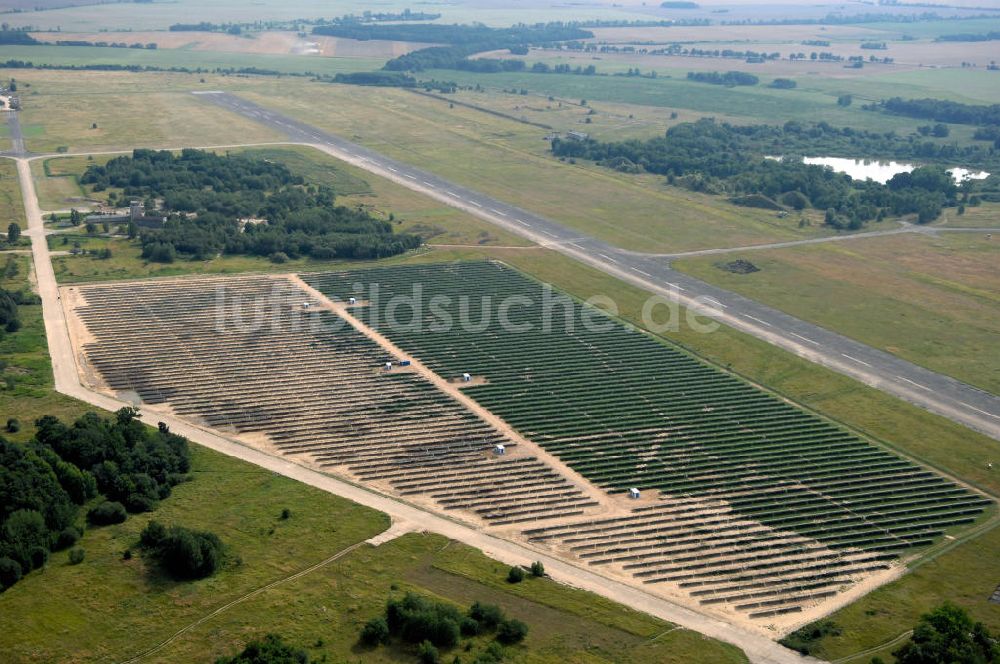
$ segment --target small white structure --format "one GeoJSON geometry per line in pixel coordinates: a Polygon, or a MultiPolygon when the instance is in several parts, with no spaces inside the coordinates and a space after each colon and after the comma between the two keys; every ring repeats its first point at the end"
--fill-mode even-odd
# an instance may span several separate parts
{"type": "Polygon", "coordinates": [[[310,307],[310,303],[308,302],[303,302],[302,306],[304,310],[305,309],[309,309],[310,307]]]}
{"type": "Polygon", "coordinates": [[[499,456],[500,455],[504,455],[505,453],[505,446],[502,444],[497,444],[494,449],[495,454],[499,456]]]}
{"type": "Polygon", "coordinates": [[[348,302],[349,305],[356,305],[357,303],[357,298],[355,297],[349,297],[348,302]]]}
{"type": "Polygon", "coordinates": [[[392,363],[393,362],[386,362],[384,366],[385,370],[387,371],[391,371],[393,366],[392,363]]]}
{"type": "Polygon", "coordinates": [[[465,382],[471,382],[472,378],[471,374],[467,373],[463,373],[462,376],[462,381],[465,382]]]}
{"type": "Polygon", "coordinates": [[[636,500],[640,498],[641,494],[638,488],[630,488],[628,494],[631,499],[636,500]]]}

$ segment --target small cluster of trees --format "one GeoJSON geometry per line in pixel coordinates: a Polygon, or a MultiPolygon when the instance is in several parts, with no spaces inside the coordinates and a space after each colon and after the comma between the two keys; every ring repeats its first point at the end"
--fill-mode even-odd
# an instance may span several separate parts
{"type": "Polygon", "coordinates": [[[173,526],[169,528],[154,520],[149,522],[141,533],[140,546],[152,557],[157,560],[163,569],[172,577],[179,580],[188,580],[204,578],[210,576],[220,569],[225,561],[225,550],[221,541],[214,533],[189,529],[181,526],[173,526]]]}
{"type": "Polygon", "coordinates": [[[138,421],[138,411],[125,407],[107,420],[89,412],[69,427],[50,415],[36,421],[37,433],[27,445],[16,445],[0,438],[0,543],[0,591],[16,583],[23,574],[44,565],[50,552],[72,547],[81,536],[76,524],[81,507],[101,494],[110,499],[89,511],[88,520],[95,525],[120,522],[126,518],[126,505],[132,512],[153,510],[157,501],[169,495],[172,486],[183,479],[189,468],[189,454],[186,439],[171,433],[163,426],[152,432],[138,421]]]}
{"type": "Polygon", "coordinates": [[[693,81],[730,87],[741,86],[751,86],[759,84],[759,77],[745,72],[735,71],[730,71],[725,73],[715,72],[688,72],[687,79],[693,81]]]}
{"type": "Polygon", "coordinates": [[[400,72],[373,71],[375,72],[363,72],[341,73],[336,74],[333,80],[337,83],[384,87],[404,87],[409,88],[416,87],[417,81],[413,76],[400,72]]]}
{"type": "Polygon", "coordinates": [[[12,333],[20,330],[21,324],[19,307],[26,305],[36,305],[40,303],[38,296],[26,291],[14,291],[0,288],[0,338],[5,333],[12,333]]]}
{"type": "Polygon", "coordinates": [[[502,646],[516,644],[523,640],[528,632],[528,627],[521,621],[506,617],[502,609],[494,605],[475,602],[464,614],[451,604],[435,602],[408,592],[403,598],[388,600],[384,615],[369,620],[363,627],[359,636],[360,643],[370,648],[389,643],[394,637],[405,643],[420,644],[419,654],[423,661],[436,662],[439,648],[451,648],[458,644],[460,637],[471,637],[494,634],[496,642],[502,646]]]}
{"type": "MultiPolygon", "coordinates": [[[[974,621],[965,610],[948,601],[921,616],[913,631],[911,638],[893,653],[896,664],[934,664],[943,663],[982,664],[995,664],[1000,661],[1000,639],[990,633],[983,623],[974,621]]],[[[840,635],[841,628],[830,619],[824,619],[801,628],[781,639],[780,644],[806,655],[812,654],[823,639],[840,635]]],[[[881,658],[872,658],[872,664],[885,664],[881,658]]]]}
{"type": "Polygon", "coordinates": [[[257,639],[250,641],[239,654],[228,657],[222,657],[215,660],[215,664],[309,664],[310,660],[307,651],[286,644],[279,635],[269,634],[262,639],[257,639]]]}
{"type": "Polygon", "coordinates": [[[164,213],[170,216],[162,229],[144,229],[140,234],[143,258],[157,262],[172,262],[180,254],[203,260],[220,254],[245,254],[270,257],[331,259],[335,257],[360,259],[379,258],[400,254],[421,244],[418,236],[395,233],[390,221],[377,219],[361,209],[335,205],[335,192],[329,187],[308,185],[281,163],[243,156],[224,156],[187,148],[178,155],[167,151],[135,150],[132,155],[112,159],[104,165],[91,164],[80,180],[97,192],[121,187],[125,197],[161,200],[164,213]],[[263,224],[239,220],[259,219],[263,224]]]}
{"type": "Polygon", "coordinates": [[[820,166],[809,165],[795,158],[777,160],[766,156],[785,153],[800,154],[806,150],[851,152],[861,147],[888,146],[897,150],[895,156],[917,156],[912,142],[894,136],[834,128],[823,122],[810,126],[791,121],[780,128],[768,125],[736,126],[705,119],[673,126],[660,138],[609,143],[593,140],[552,140],[552,153],[562,158],[586,158],[622,172],[650,172],[667,176],[669,183],[702,192],[728,195],[734,200],[780,210],[781,204],[796,209],[811,207],[827,211],[827,224],[839,228],[860,228],[865,222],[887,216],[915,213],[922,224],[937,218],[943,206],[958,205],[959,188],[941,166],[925,166],[897,176],[884,185],[871,181],[855,182],[848,176],[820,166]]]}

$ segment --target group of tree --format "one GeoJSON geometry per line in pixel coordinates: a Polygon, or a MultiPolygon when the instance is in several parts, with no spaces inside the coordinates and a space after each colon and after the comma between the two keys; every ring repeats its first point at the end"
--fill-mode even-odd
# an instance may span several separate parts
{"type": "Polygon", "coordinates": [[[31,36],[27,30],[11,29],[8,28],[0,30],[0,45],[36,45],[41,43],[31,36]]]}
{"type": "Polygon", "coordinates": [[[741,86],[751,86],[759,84],[759,77],[745,72],[735,71],[721,72],[687,72],[687,79],[693,81],[730,87],[741,86]]]}
{"type": "Polygon", "coordinates": [[[861,183],[823,166],[805,164],[797,155],[812,149],[832,154],[849,147],[851,153],[861,146],[890,145],[899,149],[892,156],[916,156],[920,150],[905,151],[901,146],[915,147],[911,141],[846,128],[836,129],[823,122],[812,126],[790,121],[781,127],[766,125],[737,126],[708,119],[675,125],[659,138],[604,143],[591,138],[582,140],[552,139],[552,153],[561,158],[584,158],[623,172],[648,172],[667,176],[669,183],[707,193],[727,195],[736,203],[800,209],[811,207],[826,211],[826,223],[837,228],[860,228],[865,222],[891,215],[916,214],[922,224],[937,218],[943,206],[958,205],[960,190],[942,166],[926,166],[897,175],[884,185],[868,180],[861,183]],[[791,156],[780,159],[772,157],[784,154],[791,156]]]}
{"type": "Polygon", "coordinates": [[[162,229],[145,229],[140,232],[143,259],[167,263],[181,255],[203,260],[221,254],[244,254],[286,259],[299,257],[371,259],[397,255],[420,245],[418,236],[393,232],[392,222],[375,218],[361,209],[337,205],[335,193],[330,187],[309,185],[282,164],[251,156],[223,155],[186,148],[179,155],[166,151],[135,150],[132,155],[115,158],[103,165],[91,164],[80,180],[97,192],[119,187],[127,198],[160,200],[167,219],[162,229]]]}
{"type": "Polygon", "coordinates": [[[36,305],[40,303],[38,296],[24,290],[16,291],[0,288],[0,338],[6,333],[12,333],[18,331],[21,326],[20,311],[18,307],[28,305],[36,305]]]}
{"type": "Polygon", "coordinates": [[[976,42],[1000,40],[1000,31],[990,31],[985,33],[969,33],[947,34],[938,36],[935,41],[948,42],[976,42]]]}
{"type": "Polygon", "coordinates": [[[102,495],[105,499],[89,511],[87,520],[95,525],[122,522],[128,513],[154,510],[159,501],[169,496],[173,487],[184,479],[189,469],[190,459],[187,440],[170,432],[163,424],[153,431],[141,423],[138,411],[125,407],[108,419],[89,412],[68,426],[53,416],[44,416],[36,422],[36,434],[27,444],[18,445],[0,438],[0,590],[9,587],[25,573],[44,565],[50,552],[72,546],[81,535],[77,527],[82,506],[102,495]]]}
{"type": "Polygon", "coordinates": [[[359,636],[359,642],[366,647],[375,647],[389,643],[394,639],[410,644],[421,646],[421,653],[433,653],[433,657],[421,656],[424,661],[436,661],[437,650],[455,647],[463,636],[469,638],[492,634],[500,646],[517,644],[524,639],[528,631],[527,625],[516,619],[506,617],[502,609],[498,606],[476,602],[463,614],[454,605],[432,601],[412,593],[408,593],[402,598],[388,600],[384,615],[369,620],[363,627],[359,636]]]}
{"type": "Polygon", "coordinates": [[[926,98],[922,99],[905,99],[894,97],[871,105],[867,108],[897,115],[941,122],[974,125],[1000,125],[1000,104],[984,105],[974,105],[948,100],[926,98]]]}
{"type": "Polygon", "coordinates": [[[335,83],[383,87],[398,87],[411,88],[416,87],[417,81],[413,76],[400,72],[375,71],[368,72],[337,73],[333,79],[335,83]]]}
{"type": "Polygon", "coordinates": [[[261,639],[256,639],[249,642],[239,654],[233,656],[217,658],[214,664],[309,664],[310,659],[306,650],[286,644],[280,636],[275,634],[269,634],[261,639]]]}
{"type": "Polygon", "coordinates": [[[523,60],[468,59],[475,53],[506,49],[515,54],[527,54],[527,46],[551,44],[594,37],[593,33],[570,23],[549,23],[531,25],[518,25],[507,28],[495,28],[482,25],[410,24],[349,24],[314,27],[314,34],[365,40],[378,39],[440,44],[408,53],[388,61],[383,68],[388,71],[422,71],[428,69],[450,69],[489,73],[524,69],[523,60]]]}
{"type": "Polygon", "coordinates": [[[220,539],[213,532],[192,530],[182,526],[173,526],[169,528],[154,520],[149,522],[142,532],[140,538],[140,545],[145,552],[159,563],[162,568],[173,578],[179,580],[188,580],[204,578],[212,575],[221,568],[225,560],[225,549],[220,539]]]}
{"type": "MultiPolygon", "coordinates": [[[[920,617],[909,640],[893,652],[896,664],[1000,664],[1000,639],[990,633],[983,623],[974,621],[964,609],[948,601],[920,617]]],[[[781,644],[804,655],[813,654],[825,638],[839,636],[842,632],[841,628],[829,618],[809,624],[780,640],[781,644]]],[[[872,664],[884,664],[880,656],[871,659],[872,664]]]]}

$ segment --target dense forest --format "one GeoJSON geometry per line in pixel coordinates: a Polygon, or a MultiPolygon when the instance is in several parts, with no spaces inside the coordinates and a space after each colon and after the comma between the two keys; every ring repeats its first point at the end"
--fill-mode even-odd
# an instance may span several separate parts
{"type": "MultiPolygon", "coordinates": [[[[884,134],[832,127],[824,123],[812,125],[790,122],[781,127],[767,125],[737,126],[706,119],[672,126],[662,138],[608,143],[592,139],[578,140],[552,139],[552,152],[560,158],[586,158],[623,172],[649,172],[667,176],[670,183],[697,191],[727,195],[736,203],[778,209],[811,207],[827,211],[826,222],[835,227],[858,228],[866,222],[886,216],[915,213],[923,224],[937,218],[943,206],[959,204],[959,188],[941,166],[926,166],[896,176],[885,185],[872,182],[857,182],[822,166],[808,165],[793,156],[783,159],[767,158],[771,155],[801,155],[807,151],[834,154],[838,150],[854,152],[860,148],[868,154],[885,154],[878,148],[894,147],[893,157],[913,157],[923,152],[921,143],[884,134]]],[[[960,154],[983,154],[984,150],[972,148],[952,148],[960,154]]],[[[948,146],[931,145],[925,152],[940,155],[948,146]]]]}
{"type": "Polygon", "coordinates": [[[179,155],[167,151],[135,150],[131,156],[116,157],[103,166],[91,164],[80,180],[97,192],[112,188],[121,189],[124,199],[141,199],[158,204],[168,218],[162,229],[145,229],[140,234],[144,259],[170,263],[180,253],[201,260],[221,254],[245,254],[270,257],[277,262],[297,257],[370,259],[395,255],[419,246],[419,237],[393,232],[392,223],[374,217],[361,210],[335,205],[335,191],[325,186],[307,185],[300,176],[293,175],[286,166],[263,159],[185,149],[179,155]]]}
{"type": "Polygon", "coordinates": [[[871,110],[879,110],[887,113],[909,117],[959,124],[980,125],[1000,125],[1000,104],[986,105],[971,105],[953,101],[927,98],[905,100],[898,97],[894,97],[866,107],[871,110]]]}
{"type": "Polygon", "coordinates": [[[313,34],[364,40],[379,39],[441,44],[402,55],[387,62],[383,69],[390,71],[421,71],[427,69],[451,69],[487,72],[520,70],[524,68],[524,63],[518,60],[468,60],[470,55],[492,50],[507,49],[524,54],[528,45],[545,44],[593,37],[592,33],[573,24],[559,23],[514,26],[509,28],[493,28],[482,25],[406,24],[379,24],[357,23],[318,26],[313,29],[313,34]]]}
{"type": "Polygon", "coordinates": [[[128,513],[152,511],[159,501],[168,497],[173,486],[182,481],[189,469],[190,459],[187,439],[170,432],[163,424],[153,431],[140,422],[138,410],[123,407],[111,419],[88,413],[68,426],[51,415],[38,419],[35,437],[27,445],[17,445],[0,438],[0,591],[16,583],[22,575],[44,565],[50,552],[72,546],[80,538],[79,516],[82,506],[102,495],[105,501],[94,506],[87,515],[93,525],[122,522],[128,513]]]}

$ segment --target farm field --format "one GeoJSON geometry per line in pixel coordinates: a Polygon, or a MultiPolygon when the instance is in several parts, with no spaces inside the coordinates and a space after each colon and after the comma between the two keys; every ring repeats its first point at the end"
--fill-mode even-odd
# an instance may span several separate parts
{"type": "Polygon", "coordinates": [[[675,267],[716,285],[744,295],[940,372],[995,393],[1000,391],[1000,366],[995,349],[1000,341],[1000,327],[996,326],[1000,279],[995,268],[1000,257],[1000,245],[987,239],[985,233],[944,233],[934,236],[911,234],[863,239],[855,241],[675,260],[675,267]],[[717,266],[740,258],[752,261],[761,271],[745,275],[732,274],[717,266]]]}

